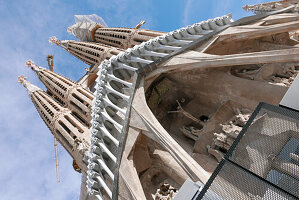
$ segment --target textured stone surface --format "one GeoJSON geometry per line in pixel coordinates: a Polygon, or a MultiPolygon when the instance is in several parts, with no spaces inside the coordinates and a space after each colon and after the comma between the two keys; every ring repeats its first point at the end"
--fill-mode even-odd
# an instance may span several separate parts
{"type": "Polygon", "coordinates": [[[204,36],[232,22],[230,15],[202,22],[165,34],[148,30],[120,28],[106,28],[95,26],[78,27],[93,35],[95,40],[102,44],[68,41],[56,41],[74,55],[89,64],[94,64],[106,59],[110,59],[94,67],[77,84],[62,76],[36,66],[31,66],[48,89],[48,94],[27,84],[27,88],[38,111],[52,132],[59,131],[62,135],[60,141],[73,157],[84,173],[88,168],[86,179],[90,199],[109,199],[113,197],[123,199],[171,199],[175,192],[173,188],[179,188],[188,178],[194,181],[206,182],[216,166],[246,123],[253,109],[260,100],[274,104],[278,104],[298,72],[298,42],[294,36],[299,27],[298,14],[291,13],[274,15],[240,26],[230,27],[185,51],[181,52],[157,65],[150,65],[155,61],[181,49],[204,36]],[[124,49],[134,47],[123,52],[116,50],[117,56],[112,56],[115,47],[124,49]],[[89,146],[89,166],[84,157],[89,146]],[[102,53],[97,52],[101,46],[108,45],[102,53]],[[90,123],[89,125],[82,123],[82,119],[90,123]],[[96,91],[93,95],[87,90],[96,91]],[[147,73],[138,73],[145,69],[147,73]]]}

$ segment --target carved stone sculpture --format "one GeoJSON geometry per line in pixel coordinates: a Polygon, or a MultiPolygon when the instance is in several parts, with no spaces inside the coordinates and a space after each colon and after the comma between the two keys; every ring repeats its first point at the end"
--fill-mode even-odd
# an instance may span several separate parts
{"type": "MultiPolygon", "coordinates": [[[[298,15],[295,11],[297,5],[271,12],[233,21],[231,15],[227,15],[188,26],[166,34],[142,29],[106,28],[94,23],[75,24],[70,29],[82,42],[62,41],[52,38],[51,40],[85,62],[93,65],[82,79],[76,83],[34,65],[30,65],[48,89],[48,94],[39,90],[31,93],[53,99],[44,105],[68,109],[68,116],[77,113],[78,122],[69,124],[78,128],[76,123],[81,123],[80,118],[88,122],[82,129],[88,140],[72,138],[71,149],[81,155],[88,154],[86,162],[77,162],[83,174],[83,183],[81,199],[171,199],[187,178],[205,183],[239,134],[257,104],[262,101],[277,105],[298,73],[299,67],[299,42],[295,36],[299,29],[298,15]],[[81,95],[75,105],[71,104],[80,89],[81,95]],[[102,47],[106,48],[101,54],[97,51],[102,47]],[[110,56],[115,49],[117,55],[110,56]]],[[[34,98],[33,102],[42,117],[41,106],[34,98]]],[[[284,164],[273,158],[273,165],[283,168],[284,164]]],[[[67,129],[62,125],[62,129],[68,133],[67,129]]]]}

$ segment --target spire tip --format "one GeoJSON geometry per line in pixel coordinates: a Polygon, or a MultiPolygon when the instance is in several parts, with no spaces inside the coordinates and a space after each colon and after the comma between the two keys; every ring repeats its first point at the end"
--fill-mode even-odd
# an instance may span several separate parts
{"type": "Polygon", "coordinates": [[[61,40],[57,39],[57,37],[55,36],[53,36],[49,38],[49,43],[54,44],[54,43],[58,46],[62,45],[61,44],[61,40]]]}
{"type": "Polygon", "coordinates": [[[23,75],[20,75],[17,80],[18,80],[18,82],[22,84],[26,89],[29,95],[32,95],[33,93],[33,92],[41,90],[41,89],[36,86],[31,84],[30,82],[26,80],[28,78],[23,75]]]}
{"type": "Polygon", "coordinates": [[[31,70],[35,71],[37,71],[35,72],[40,71],[40,67],[35,64],[32,60],[28,60],[27,62],[26,60],[25,66],[28,66],[26,67],[31,68],[31,70]]]}
{"type": "Polygon", "coordinates": [[[27,60],[25,64],[25,66],[30,67],[35,64],[34,63],[32,60],[27,60]]]}
{"type": "Polygon", "coordinates": [[[27,77],[23,76],[25,75],[20,75],[17,80],[19,83],[23,84],[24,82],[25,80],[26,82],[27,77]]]}

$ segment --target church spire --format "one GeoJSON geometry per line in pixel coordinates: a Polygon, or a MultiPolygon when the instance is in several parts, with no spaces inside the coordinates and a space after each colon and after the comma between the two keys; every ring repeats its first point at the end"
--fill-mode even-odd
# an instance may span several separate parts
{"type": "Polygon", "coordinates": [[[105,27],[93,22],[78,22],[68,28],[68,32],[72,33],[76,37],[81,41],[101,43],[107,45],[119,48],[125,50],[148,40],[156,37],[165,34],[164,32],[154,31],[149,30],[145,29],[139,29],[139,25],[135,28],[111,28],[105,27]]]}
{"type": "Polygon", "coordinates": [[[90,130],[74,115],[72,111],[68,109],[61,106],[55,101],[46,93],[41,89],[27,81],[25,76],[20,76],[17,81],[22,84],[26,88],[29,95],[31,99],[39,114],[48,127],[52,133],[61,144],[69,153],[73,158],[81,170],[86,171],[87,169],[86,164],[87,158],[85,154],[87,153],[89,140],[90,140],[90,130]]]}
{"type": "Polygon", "coordinates": [[[22,75],[18,77],[18,82],[22,84],[26,89],[30,97],[32,93],[37,91],[40,90],[41,90],[41,89],[34,85],[32,85],[28,80],[27,82],[27,77],[26,77],[23,75],[22,75]]]}
{"type": "Polygon", "coordinates": [[[151,39],[162,35],[166,33],[157,31],[153,31],[145,29],[129,28],[97,28],[94,32],[94,40],[95,42],[113,46],[122,49],[126,50],[126,49],[134,47],[136,45],[138,45],[151,39]]]}
{"type": "Polygon", "coordinates": [[[62,41],[58,39],[54,36],[51,36],[49,40],[50,43],[53,44],[55,43],[58,46],[60,46],[67,51],[73,55],[87,64],[92,66],[98,64],[100,64],[103,60],[108,59],[109,59],[113,56],[118,54],[123,51],[123,50],[110,46],[99,43],[85,42],[69,40],[62,40],[62,41]]]}
{"type": "Polygon", "coordinates": [[[86,90],[80,85],[69,79],[61,75],[44,68],[36,65],[33,61],[30,60],[26,62],[26,66],[31,68],[32,70],[36,72],[37,76],[46,87],[51,94],[53,94],[55,100],[61,103],[62,106],[67,107],[88,127],[90,126],[91,114],[91,107],[93,98],[93,94],[86,90]]]}

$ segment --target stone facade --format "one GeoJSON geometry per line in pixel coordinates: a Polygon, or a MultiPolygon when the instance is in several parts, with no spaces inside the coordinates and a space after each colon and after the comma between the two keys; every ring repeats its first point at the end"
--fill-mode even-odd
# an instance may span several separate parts
{"type": "Polygon", "coordinates": [[[163,32],[153,31],[148,30],[144,29],[122,28],[99,28],[95,31],[94,36],[95,40],[97,43],[101,43],[115,47],[122,49],[132,48],[136,45],[140,44],[149,40],[150,39],[160,36],[164,34],[163,32]]]}
{"type": "Polygon", "coordinates": [[[291,34],[299,30],[298,13],[277,13],[249,18],[234,22],[229,15],[205,21],[165,34],[148,30],[121,28],[106,28],[95,24],[81,23],[72,26],[72,32],[83,41],[62,41],[52,38],[54,42],[85,62],[93,66],[92,73],[88,73],[78,84],[58,74],[37,66],[31,62],[27,63],[35,72],[48,89],[48,94],[30,84],[23,78],[19,79],[27,89],[39,113],[54,135],[59,131],[65,140],[58,139],[70,153],[84,173],[84,183],[89,187],[81,193],[81,199],[171,199],[187,178],[196,181],[206,182],[245,124],[256,105],[261,101],[278,104],[299,71],[298,40],[291,34]],[[89,84],[82,83],[97,72],[98,76],[89,79],[89,84]],[[78,116],[90,124],[83,126],[78,116]],[[83,157],[88,151],[88,163],[83,157]],[[90,85],[95,85],[93,95],[90,85]]]}
{"type": "Polygon", "coordinates": [[[264,3],[259,4],[255,5],[247,5],[243,7],[244,10],[249,11],[253,11],[257,13],[263,13],[271,11],[278,10],[294,5],[294,11],[297,12],[299,11],[299,2],[296,0],[284,0],[280,1],[276,1],[264,3]]]}
{"type": "Polygon", "coordinates": [[[101,63],[103,60],[108,59],[119,54],[119,53],[123,51],[122,49],[117,48],[107,45],[100,43],[89,42],[85,42],[69,40],[62,40],[64,41],[59,40],[54,36],[49,39],[50,43],[54,43],[62,47],[67,51],[90,66],[93,66],[101,63]]]}
{"type": "Polygon", "coordinates": [[[81,121],[84,124],[88,127],[90,127],[91,113],[91,109],[93,97],[94,95],[80,85],[73,81],[61,75],[44,68],[38,66],[31,61],[27,61],[26,64],[29,67],[35,72],[40,80],[46,87],[48,91],[52,96],[52,98],[56,100],[61,106],[69,108],[81,121]]]}
{"type": "Polygon", "coordinates": [[[28,82],[24,76],[20,76],[18,80],[26,88],[29,95],[33,103],[41,117],[50,130],[54,136],[73,158],[75,162],[79,169],[74,169],[80,172],[81,170],[86,171],[87,169],[86,163],[87,161],[86,152],[89,146],[90,135],[90,131],[77,117],[71,110],[63,107],[49,95],[41,89],[35,86],[28,82]]]}

